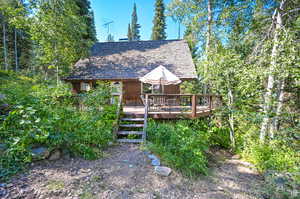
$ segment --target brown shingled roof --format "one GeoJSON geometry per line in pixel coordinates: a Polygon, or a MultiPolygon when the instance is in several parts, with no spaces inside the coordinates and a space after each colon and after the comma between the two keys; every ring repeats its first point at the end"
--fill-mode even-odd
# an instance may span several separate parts
{"type": "Polygon", "coordinates": [[[103,79],[107,80],[112,79],[137,79],[143,76],[161,64],[180,78],[183,79],[188,79],[197,78],[196,72],[188,45],[185,40],[160,40],[158,41],[143,41],[121,42],[110,42],[96,43],[91,50],[91,56],[88,58],[77,62],[71,74],[65,80],[99,80],[103,79]]]}

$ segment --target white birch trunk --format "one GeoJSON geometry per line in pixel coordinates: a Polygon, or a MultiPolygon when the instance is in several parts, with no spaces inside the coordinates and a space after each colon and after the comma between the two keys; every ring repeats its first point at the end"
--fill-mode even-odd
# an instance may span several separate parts
{"type": "Polygon", "coordinates": [[[8,62],[7,53],[6,38],[6,25],[4,19],[3,19],[2,23],[3,29],[2,27],[3,31],[3,46],[4,50],[3,48],[4,56],[4,62],[5,70],[8,70],[8,62]]]}
{"type": "MultiPolygon", "coordinates": [[[[212,4],[211,0],[208,0],[207,3],[208,18],[207,19],[207,28],[206,39],[206,43],[205,50],[207,58],[208,59],[209,54],[210,50],[211,40],[212,22],[212,4]]],[[[208,83],[205,83],[204,86],[204,94],[207,94],[208,92],[208,83]]],[[[208,72],[207,66],[205,64],[204,69],[204,76],[206,76],[208,72]]]]}
{"type": "Polygon", "coordinates": [[[208,0],[207,3],[208,18],[207,19],[207,27],[206,42],[206,55],[208,55],[210,48],[211,40],[212,20],[212,7],[211,0],[208,0]]]}
{"type": "Polygon", "coordinates": [[[280,3],[280,8],[277,12],[276,10],[274,11],[278,13],[274,16],[276,16],[276,23],[274,36],[273,41],[273,46],[271,56],[271,60],[267,85],[267,89],[264,95],[264,102],[263,109],[264,117],[261,125],[260,134],[260,142],[264,142],[268,129],[269,131],[270,121],[270,115],[269,115],[272,109],[272,98],[274,86],[274,72],[276,68],[276,58],[278,54],[278,50],[279,46],[278,41],[279,43],[279,36],[282,26],[282,17],[280,11],[281,9],[282,11],[284,6],[285,2],[284,0],[280,3]]]}
{"type": "Polygon", "coordinates": [[[228,90],[228,97],[229,101],[228,108],[229,106],[230,113],[228,117],[229,121],[230,133],[230,138],[232,149],[236,148],[235,147],[235,139],[234,122],[234,115],[232,111],[233,111],[233,107],[234,97],[232,91],[232,90],[230,87],[228,90]]]}
{"type": "Polygon", "coordinates": [[[275,112],[275,116],[272,121],[270,128],[270,138],[274,138],[274,134],[278,131],[279,127],[279,119],[282,111],[284,98],[284,93],[285,81],[283,80],[279,82],[279,91],[277,96],[278,96],[276,109],[275,112]]]}

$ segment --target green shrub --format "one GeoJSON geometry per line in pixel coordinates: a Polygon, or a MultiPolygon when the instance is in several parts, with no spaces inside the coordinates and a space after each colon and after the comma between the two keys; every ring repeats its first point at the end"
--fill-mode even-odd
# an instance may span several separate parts
{"type": "Polygon", "coordinates": [[[106,104],[110,98],[110,93],[107,84],[101,84],[97,89],[75,98],[72,95],[69,85],[63,84],[56,86],[46,83],[38,83],[34,80],[26,77],[18,76],[13,73],[0,72],[0,93],[5,95],[6,97],[4,102],[10,105],[11,112],[9,114],[0,124],[0,144],[4,144],[8,148],[0,155],[0,178],[8,176],[17,172],[28,163],[32,161],[32,156],[31,149],[35,147],[44,146],[50,150],[55,149],[67,149],[72,153],[83,157],[87,159],[95,159],[101,155],[101,150],[114,138],[112,133],[116,120],[116,106],[106,104]],[[82,103],[85,109],[81,110],[75,106],[78,102],[82,103]]]}
{"type": "Polygon", "coordinates": [[[148,144],[148,148],[155,153],[159,155],[162,159],[164,161],[171,166],[181,171],[185,174],[189,176],[194,176],[200,174],[207,174],[207,160],[204,152],[208,149],[208,137],[207,128],[205,124],[198,121],[189,121],[183,120],[176,122],[167,122],[161,123],[150,121],[147,129],[148,137],[150,144],[148,144]]]}
{"type": "Polygon", "coordinates": [[[220,147],[225,149],[229,149],[231,147],[231,143],[229,133],[229,129],[225,127],[218,127],[214,126],[210,128],[209,133],[209,145],[213,147],[220,147]]]}
{"type": "Polygon", "coordinates": [[[298,153],[294,150],[286,145],[277,141],[271,141],[265,144],[261,144],[253,141],[247,144],[247,146],[243,152],[243,156],[249,161],[255,164],[257,168],[261,171],[271,170],[293,172],[299,171],[300,165],[300,157],[298,153]]]}

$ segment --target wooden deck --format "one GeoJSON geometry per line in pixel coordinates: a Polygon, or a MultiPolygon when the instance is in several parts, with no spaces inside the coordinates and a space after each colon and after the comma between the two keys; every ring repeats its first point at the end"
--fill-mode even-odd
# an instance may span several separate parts
{"type": "Polygon", "coordinates": [[[221,102],[219,96],[213,95],[204,95],[182,94],[145,94],[147,95],[141,96],[144,106],[129,106],[123,105],[123,113],[127,115],[133,115],[140,116],[144,115],[147,110],[147,115],[151,118],[159,119],[190,118],[195,118],[205,116],[207,116],[211,114],[213,110],[220,106],[221,102]]]}
{"type": "MultiPolygon", "coordinates": [[[[183,110],[187,108],[188,107],[180,107],[182,108],[177,107],[172,110],[168,107],[163,110],[154,111],[148,112],[148,116],[149,118],[160,119],[167,119],[186,118],[191,118],[192,116],[192,111],[179,111],[180,109],[183,110]]],[[[126,115],[130,115],[141,116],[145,114],[145,107],[143,106],[124,106],[123,109],[123,113],[126,115]]],[[[197,117],[207,116],[211,114],[211,111],[214,109],[210,109],[206,106],[197,106],[196,118],[197,117]]]]}
{"type": "Polygon", "coordinates": [[[122,106],[122,95],[119,96],[118,110],[117,115],[118,121],[116,131],[117,142],[134,143],[140,143],[146,140],[147,133],[146,131],[148,118],[161,119],[170,119],[191,118],[195,118],[207,116],[212,114],[213,109],[214,110],[221,105],[221,100],[219,96],[213,95],[196,95],[186,94],[182,95],[178,94],[174,95],[175,94],[147,94],[140,97],[144,105],[142,106],[130,106],[123,104],[122,106]],[[133,140],[130,136],[135,138],[133,140]]]}

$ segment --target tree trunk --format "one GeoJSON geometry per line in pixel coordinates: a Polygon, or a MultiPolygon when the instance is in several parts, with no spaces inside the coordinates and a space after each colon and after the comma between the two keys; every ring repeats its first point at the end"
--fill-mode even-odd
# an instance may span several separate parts
{"type": "MultiPolygon", "coordinates": [[[[207,3],[208,18],[207,19],[207,26],[206,41],[206,45],[205,49],[207,60],[209,55],[210,50],[211,40],[212,23],[212,7],[211,0],[208,0],[207,3]]],[[[204,86],[203,90],[204,94],[207,94],[208,92],[208,83],[205,83],[204,86]]],[[[207,75],[208,71],[206,64],[204,67],[204,78],[207,75]]]]}
{"type": "Polygon", "coordinates": [[[275,131],[276,132],[277,132],[279,128],[279,117],[280,117],[283,105],[284,98],[284,94],[285,80],[281,80],[283,81],[280,81],[278,86],[279,88],[278,94],[277,97],[277,106],[275,112],[275,116],[272,121],[270,128],[270,138],[274,138],[275,131]]]}
{"type": "Polygon", "coordinates": [[[228,90],[228,97],[229,103],[228,105],[230,113],[229,114],[228,118],[230,130],[230,137],[231,145],[232,149],[235,149],[235,137],[234,124],[234,120],[233,107],[234,97],[232,91],[232,90],[230,87],[228,90]]]}
{"type": "Polygon", "coordinates": [[[212,9],[211,0],[208,0],[207,3],[208,18],[207,19],[207,27],[206,42],[206,55],[208,55],[210,49],[211,39],[212,22],[212,9]]]}
{"type": "Polygon", "coordinates": [[[283,10],[284,5],[286,1],[283,0],[280,5],[280,6],[279,10],[275,10],[276,13],[277,11],[276,18],[276,23],[274,36],[273,41],[273,46],[271,56],[271,60],[267,85],[267,89],[265,94],[264,95],[264,102],[263,109],[264,117],[261,125],[260,136],[260,142],[264,142],[266,135],[270,125],[270,113],[272,110],[272,98],[274,86],[274,78],[275,80],[274,73],[277,65],[276,63],[276,59],[278,54],[279,48],[279,43],[278,45],[279,40],[279,36],[282,26],[282,17],[280,11],[281,10],[283,10]]]}
{"type": "Polygon", "coordinates": [[[7,70],[8,70],[8,62],[7,53],[6,38],[6,25],[4,20],[4,16],[3,18],[2,24],[3,28],[3,44],[4,60],[4,69],[7,70]]]}
{"type": "Polygon", "coordinates": [[[17,39],[17,30],[15,27],[14,32],[14,44],[15,58],[15,71],[17,72],[19,70],[18,61],[18,54],[17,39]]]}

